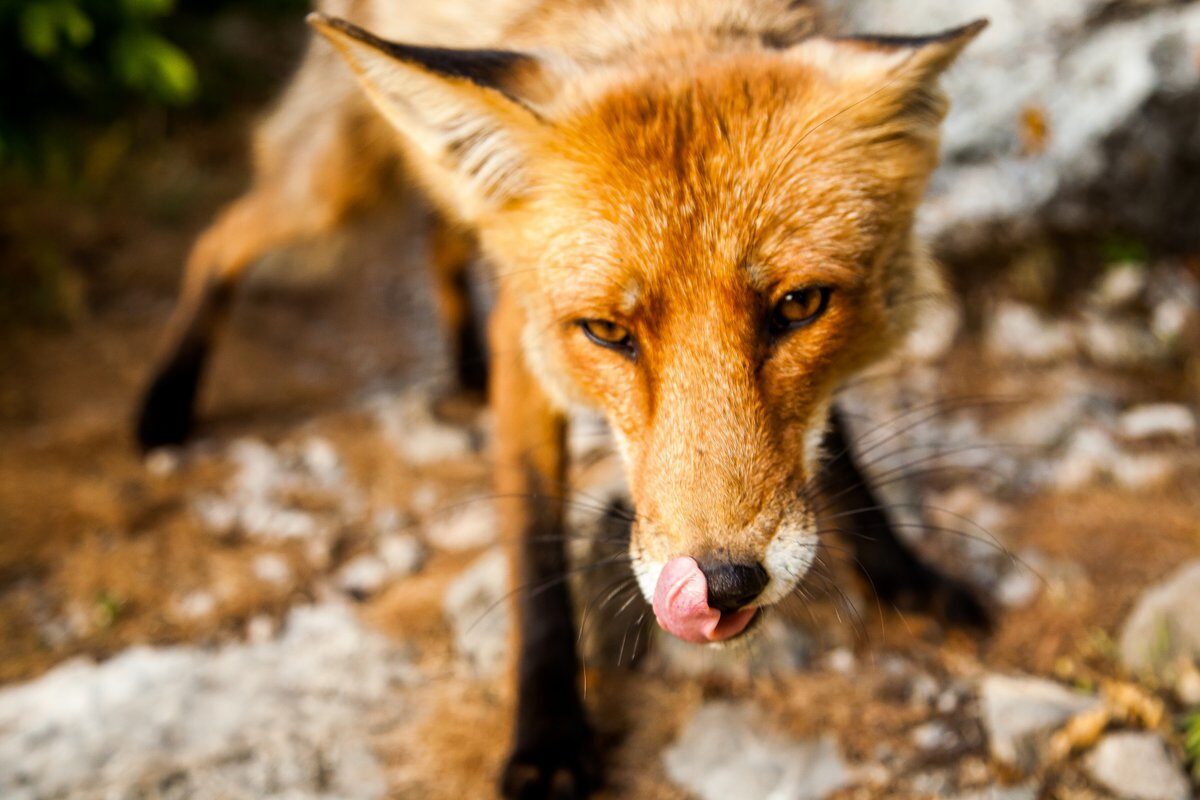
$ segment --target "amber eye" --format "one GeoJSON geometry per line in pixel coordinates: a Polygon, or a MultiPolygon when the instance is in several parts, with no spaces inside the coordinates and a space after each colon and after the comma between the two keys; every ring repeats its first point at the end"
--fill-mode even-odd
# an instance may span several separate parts
{"type": "Polygon", "coordinates": [[[596,319],[583,320],[578,323],[585,334],[592,342],[604,347],[620,351],[631,357],[635,354],[634,341],[628,329],[611,321],[596,319]]]}
{"type": "Polygon", "coordinates": [[[827,308],[832,291],[829,287],[810,287],[789,292],[776,304],[771,313],[769,324],[772,334],[781,334],[807,325],[818,319],[827,308]]]}

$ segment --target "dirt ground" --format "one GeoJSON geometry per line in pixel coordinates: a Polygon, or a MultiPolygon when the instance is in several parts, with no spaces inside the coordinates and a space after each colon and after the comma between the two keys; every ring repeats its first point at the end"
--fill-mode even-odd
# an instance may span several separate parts
{"type": "MultiPolygon", "coordinates": [[[[24,682],[77,655],[104,660],[135,644],[220,643],[246,638],[248,625],[334,593],[339,569],[370,548],[372,516],[391,510],[415,528],[462,502],[487,502],[487,450],[425,465],[405,461],[381,428],[372,402],[442,375],[443,352],[423,275],[422,211],[409,201],[360,226],[339,244],[283,259],[247,292],[219,349],[201,404],[202,421],[196,440],[183,451],[143,458],[132,447],[130,417],[169,309],[177,268],[192,236],[220,199],[231,196],[241,180],[237,145],[169,149],[146,158],[101,201],[47,193],[4,204],[6,230],[28,229],[85,265],[75,317],[56,327],[11,327],[0,345],[0,683],[24,682]],[[315,436],[333,445],[364,508],[339,523],[319,558],[304,540],[216,534],[197,510],[197,499],[220,494],[231,477],[230,444],[250,438],[275,447],[301,446],[315,436]],[[194,196],[171,218],[154,215],[166,186],[194,196]],[[265,553],[287,564],[287,580],[268,581],[255,571],[265,553]],[[289,262],[308,265],[289,276],[280,272],[289,262]],[[337,279],[323,265],[342,263],[337,279]]],[[[1194,448],[1183,449],[1173,475],[1156,485],[1130,489],[1100,481],[1069,490],[1042,487],[1008,499],[1003,545],[1014,553],[1036,552],[1066,569],[1034,602],[1001,612],[995,632],[984,638],[944,630],[937,622],[864,603],[858,614],[838,614],[836,599],[824,599],[809,669],[746,677],[721,673],[686,675],[651,656],[635,668],[591,662],[587,700],[597,714],[613,797],[684,797],[667,779],[659,754],[702,700],[717,698],[754,698],[775,727],[801,736],[832,734],[851,763],[877,762],[885,750],[893,771],[882,783],[845,791],[844,797],[913,797],[907,778],[954,764],[963,785],[997,780],[978,724],[965,709],[944,715],[960,736],[952,752],[918,753],[909,734],[934,713],[913,700],[913,673],[965,680],[989,671],[1030,672],[1085,688],[1125,676],[1112,651],[1118,628],[1142,590],[1200,552],[1200,484],[1194,448]],[[829,653],[854,651],[857,671],[838,670],[829,653]],[[909,677],[896,679],[897,658],[909,677]]],[[[448,584],[486,547],[432,548],[421,570],[354,599],[366,623],[413,647],[426,677],[420,713],[374,733],[398,797],[476,797],[488,794],[507,742],[510,702],[503,677],[472,677],[460,669],[442,599],[448,584]]],[[[976,337],[966,336],[948,359],[942,390],[949,398],[1003,392],[1030,401],[992,414],[996,418],[1039,406],[1050,368],[992,362],[976,337]]],[[[1105,370],[1087,364],[1072,368],[1125,403],[1176,399],[1172,375],[1105,370]]],[[[1087,797],[1086,781],[1068,767],[1043,784],[1057,797],[1087,797]]],[[[329,500],[313,495],[296,500],[320,513],[329,500]]]]}

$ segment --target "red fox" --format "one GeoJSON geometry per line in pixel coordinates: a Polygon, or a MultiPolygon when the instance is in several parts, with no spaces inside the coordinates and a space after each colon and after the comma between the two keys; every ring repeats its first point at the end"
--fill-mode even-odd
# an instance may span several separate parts
{"type": "Polygon", "coordinates": [[[585,796],[599,777],[577,682],[577,658],[563,547],[566,411],[576,405],[597,408],[607,417],[625,461],[636,512],[628,549],[632,570],[661,627],[684,640],[712,645],[744,635],[803,580],[817,549],[818,495],[830,482],[846,487],[836,495],[864,509],[854,554],[882,598],[918,594],[967,620],[986,614],[965,588],[922,565],[895,535],[851,458],[834,402],[840,385],[894,348],[910,327],[915,302],[937,276],[913,234],[914,214],[938,157],[939,127],[947,107],[937,79],[986,22],[926,37],[843,36],[825,32],[818,9],[804,0],[462,0],[396,4],[375,0],[328,0],[308,19],[318,35],[277,108],[257,132],[255,184],[220,215],[191,252],[169,351],[146,394],[137,430],[144,447],[179,441],[187,433],[202,365],[241,272],[270,248],[325,232],[374,200],[400,160],[440,210],[433,263],[461,385],[488,393],[496,418],[496,477],[504,540],[513,542],[514,586],[540,588],[514,596],[519,630],[515,734],[500,787],[507,797],[585,796]],[[464,269],[476,251],[491,265],[500,289],[488,329],[489,369],[483,370],[464,269]]]}

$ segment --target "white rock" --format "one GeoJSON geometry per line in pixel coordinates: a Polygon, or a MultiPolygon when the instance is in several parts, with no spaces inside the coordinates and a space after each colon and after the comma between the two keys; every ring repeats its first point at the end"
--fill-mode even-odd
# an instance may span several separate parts
{"type": "Polygon", "coordinates": [[[1028,606],[1036,599],[1042,588],[1043,579],[1030,567],[1020,563],[1015,563],[1003,575],[993,591],[994,596],[1005,608],[1016,609],[1028,606]]]}
{"type": "Polygon", "coordinates": [[[217,605],[216,597],[210,592],[203,590],[197,590],[188,593],[177,601],[176,610],[180,617],[190,620],[198,620],[212,615],[216,609],[217,605]]]}
{"type": "Polygon", "coordinates": [[[1162,670],[1178,657],[1200,659],[1200,582],[1200,560],[1195,560],[1183,565],[1162,583],[1146,590],[1141,596],[1124,624],[1119,637],[1119,648],[1122,661],[1127,668],[1137,672],[1162,670]]]}
{"type": "Polygon", "coordinates": [[[1191,794],[1188,781],[1179,765],[1156,734],[1145,732],[1119,732],[1106,735],[1085,760],[1085,765],[1092,778],[1120,797],[1130,800],[1187,800],[1191,794]]]}
{"type": "Polygon", "coordinates": [[[408,534],[389,534],[379,538],[376,547],[379,556],[386,566],[390,577],[402,577],[411,575],[419,571],[425,561],[426,553],[424,544],[415,536],[408,534]]]}
{"type": "Polygon", "coordinates": [[[996,424],[994,436],[998,440],[1034,450],[1052,448],[1064,442],[1084,423],[1106,423],[1114,402],[1107,389],[1074,368],[1063,368],[1039,377],[1036,397],[1025,398],[996,424]]]}
{"type": "Polygon", "coordinates": [[[506,660],[510,622],[507,598],[508,572],[507,560],[502,549],[496,548],[479,557],[450,584],[443,597],[443,610],[451,627],[456,650],[469,664],[478,675],[494,675],[502,669],[506,660]]]}
{"type": "Polygon", "coordinates": [[[1144,325],[1126,321],[1120,321],[1092,315],[1085,320],[1081,332],[1083,347],[1088,357],[1101,366],[1119,369],[1140,367],[1162,358],[1165,353],[1163,345],[1144,325]]]}
{"type": "Polygon", "coordinates": [[[771,732],[751,705],[711,702],[700,707],[685,726],[677,741],[664,751],[663,760],[670,779],[704,800],[784,800],[818,800],[851,783],[853,776],[842,758],[837,744],[832,738],[804,741],[792,740],[771,732]]]}
{"type": "Polygon", "coordinates": [[[262,613],[251,618],[246,624],[246,638],[249,643],[261,644],[274,638],[277,632],[277,627],[274,620],[269,616],[262,613]]]}
{"type": "Polygon", "coordinates": [[[486,495],[455,502],[441,512],[434,512],[427,526],[425,537],[432,545],[440,549],[452,551],[462,551],[486,546],[495,542],[497,537],[497,523],[494,500],[486,495]]]}
{"type": "Polygon", "coordinates": [[[417,679],[410,660],[382,636],[369,632],[343,607],[325,606],[293,610],[281,637],[253,644],[231,644],[215,650],[201,647],[131,648],[98,665],[76,660],[62,664],[36,680],[0,689],[0,797],[82,800],[121,798],[224,800],[231,798],[274,798],[290,800],[372,799],[385,797],[387,782],[369,731],[386,714],[403,713],[408,705],[403,687],[417,679]]]}
{"type": "Polygon", "coordinates": [[[336,582],[341,590],[355,597],[367,597],[374,594],[382,588],[389,576],[389,570],[384,560],[373,554],[362,554],[349,561],[338,571],[336,582]]]}
{"type": "Polygon", "coordinates": [[[385,536],[404,533],[406,529],[411,527],[412,521],[404,514],[394,508],[386,508],[374,513],[371,522],[375,536],[385,536]]]}
{"type": "Polygon", "coordinates": [[[420,465],[464,457],[473,454],[473,439],[471,431],[443,423],[433,415],[433,397],[429,391],[417,389],[400,395],[377,398],[373,403],[375,414],[387,440],[402,458],[412,464],[420,465]]]}
{"type": "Polygon", "coordinates": [[[249,438],[235,440],[228,448],[228,455],[237,467],[237,472],[234,478],[233,487],[238,494],[247,497],[263,497],[269,495],[289,480],[280,456],[269,446],[260,440],[249,438]]]}
{"type": "Polygon", "coordinates": [[[921,750],[926,751],[947,750],[953,747],[959,739],[944,723],[937,721],[931,721],[919,725],[911,731],[910,737],[916,747],[921,750]]]}
{"type": "Polygon", "coordinates": [[[242,506],[239,517],[241,528],[250,536],[267,540],[285,540],[327,538],[333,535],[332,525],[320,515],[306,511],[281,506],[270,500],[256,499],[242,506]]]}
{"type": "Polygon", "coordinates": [[[1010,301],[1001,304],[994,312],[987,335],[987,347],[997,355],[1037,364],[1047,364],[1066,359],[1074,354],[1074,339],[1069,325],[1064,322],[1044,319],[1037,311],[1029,306],[1010,301]]]}
{"type": "Polygon", "coordinates": [[[913,796],[942,798],[946,796],[953,785],[954,778],[950,770],[943,770],[920,772],[912,776],[909,780],[909,790],[913,796]]]}
{"type": "Polygon", "coordinates": [[[286,446],[278,450],[256,439],[238,439],[227,448],[227,455],[236,468],[223,496],[202,495],[193,501],[193,508],[208,528],[223,535],[237,530],[251,537],[269,540],[332,539],[345,518],[361,514],[362,499],[355,487],[348,485],[335,450],[326,440],[311,436],[299,448],[286,446]],[[335,509],[319,511],[297,506],[296,497],[316,498],[335,509]]]}
{"type": "Polygon", "coordinates": [[[1113,266],[1105,272],[1095,291],[1095,303],[1104,310],[1115,310],[1127,306],[1137,300],[1147,287],[1147,265],[1137,262],[1125,262],[1113,266]]]}
{"type": "Polygon", "coordinates": [[[1190,660],[1180,659],[1176,662],[1177,666],[1173,669],[1174,675],[1174,694],[1181,704],[1188,707],[1195,707],[1200,706],[1200,667],[1190,660]]]}
{"type": "Polygon", "coordinates": [[[181,461],[179,453],[176,449],[159,447],[153,450],[145,457],[145,465],[148,472],[156,477],[166,477],[177,472],[181,461]]]}
{"type": "Polygon", "coordinates": [[[1128,410],[1119,417],[1117,424],[1119,435],[1128,440],[1141,440],[1159,437],[1167,437],[1185,440],[1195,439],[1197,428],[1196,418],[1192,410],[1182,404],[1158,403],[1137,406],[1128,410]]]}
{"type": "Polygon", "coordinates": [[[1154,306],[1151,318],[1151,328],[1156,337],[1165,343],[1173,343],[1183,334],[1187,327],[1189,322],[1197,313],[1196,307],[1185,298],[1177,297],[1167,297],[1154,306]]]}
{"type": "Polygon", "coordinates": [[[843,647],[839,647],[829,652],[825,659],[825,663],[826,667],[833,671],[843,675],[849,675],[853,674],[856,668],[856,659],[852,651],[843,647]]]}
{"type": "Polygon", "coordinates": [[[1076,431],[1055,471],[1055,483],[1059,488],[1069,490],[1079,489],[1100,479],[1108,474],[1112,464],[1119,458],[1120,452],[1113,440],[1102,428],[1088,427],[1076,431]]]}
{"type": "Polygon", "coordinates": [[[913,677],[909,689],[909,695],[910,703],[919,707],[931,707],[936,702],[941,690],[939,683],[931,676],[921,672],[913,677]]]}
{"type": "Polygon", "coordinates": [[[251,566],[253,572],[258,579],[266,583],[279,587],[287,586],[291,582],[292,576],[292,571],[287,559],[278,554],[268,553],[256,557],[253,561],[251,566]]]}
{"type": "Polygon", "coordinates": [[[1035,800],[1038,796],[1038,787],[1034,784],[1024,784],[1010,787],[994,786],[952,796],[949,800],[1035,800]]]}
{"type": "Polygon", "coordinates": [[[234,531],[238,523],[239,511],[234,503],[224,498],[213,495],[203,495],[194,499],[191,505],[193,511],[210,531],[219,536],[226,536],[234,531]]]}
{"type": "Polygon", "coordinates": [[[337,487],[344,481],[344,472],[340,458],[336,450],[328,440],[320,437],[310,437],[301,445],[301,457],[305,468],[318,484],[327,487],[337,487]]]}
{"type": "Polygon", "coordinates": [[[991,755],[998,761],[1022,770],[1028,770],[1036,766],[1045,738],[1075,714],[1096,707],[1099,701],[1095,698],[1078,694],[1050,681],[1036,678],[989,675],[983,679],[980,692],[984,726],[991,755]]]}
{"type": "Polygon", "coordinates": [[[1175,474],[1178,466],[1177,460],[1168,455],[1160,453],[1145,453],[1143,454],[1123,454],[1111,464],[1110,471],[1117,484],[1128,489],[1146,489],[1163,484],[1175,474]]]}
{"type": "Polygon", "coordinates": [[[952,347],[961,329],[963,315],[960,305],[948,295],[934,299],[922,306],[916,323],[906,338],[903,347],[906,354],[920,361],[933,361],[946,355],[952,347]]]}

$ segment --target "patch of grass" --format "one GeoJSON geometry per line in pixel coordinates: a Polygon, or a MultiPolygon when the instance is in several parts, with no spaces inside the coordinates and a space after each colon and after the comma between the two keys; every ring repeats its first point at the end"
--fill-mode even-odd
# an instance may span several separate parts
{"type": "Polygon", "coordinates": [[[1200,710],[1196,710],[1185,716],[1182,724],[1185,754],[1194,780],[1200,783],[1200,710]]]}
{"type": "Polygon", "coordinates": [[[96,614],[99,626],[103,630],[108,630],[116,623],[126,605],[126,601],[108,589],[98,595],[96,603],[96,614]]]}
{"type": "Polygon", "coordinates": [[[1132,262],[1137,263],[1145,263],[1149,258],[1149,252],[1145,243],[1132,237],[1114,234],[1103,239],[1099,246],[1100,254],[1104,262],[1109,265],[1132,262]]]}

